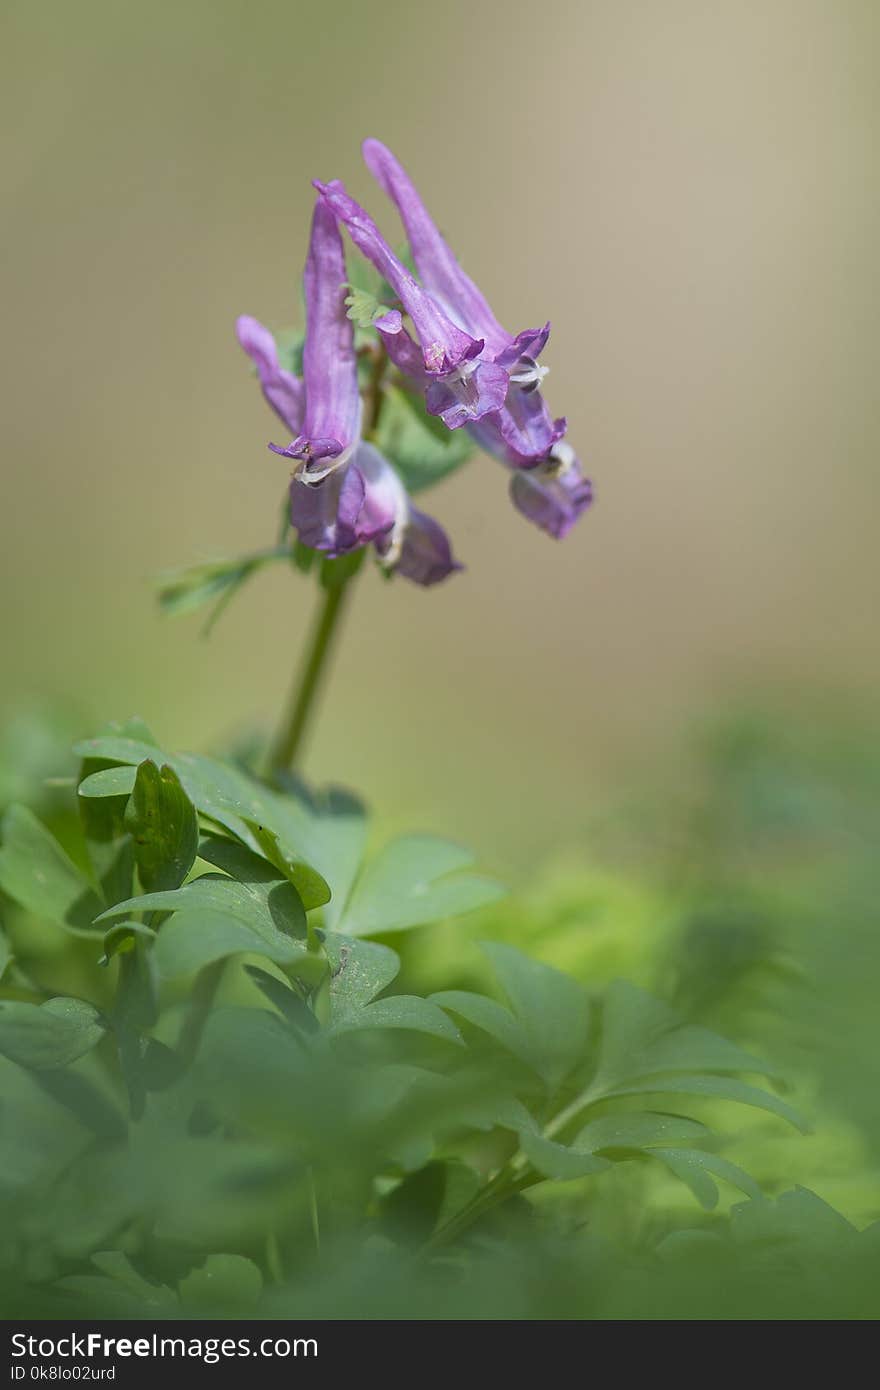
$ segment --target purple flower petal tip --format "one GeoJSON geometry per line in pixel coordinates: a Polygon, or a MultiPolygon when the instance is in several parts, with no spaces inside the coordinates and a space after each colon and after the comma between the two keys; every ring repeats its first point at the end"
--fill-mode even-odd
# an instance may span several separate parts
{"type": "Polygon", "coordinates": [[[561,446],[563,457],[529,470],[521,470],[514,473],[510,483],[511,499],[519,511],[555,539],[563,539],[570,531],[581,515],[591,506],[593,499],[593,484],[584,477],[579,463],[572,452],[561,446]]]}
{"type": "Polygon", "coordinates": [[[298,433],[302,422],[304,403],[304,383],[280,366],[274,334],[256,319],[248,315],[241,315],[236,322],[236,335],[241,346],[250,358],[257,371],[264,397],[291,432],[298,433]]]}

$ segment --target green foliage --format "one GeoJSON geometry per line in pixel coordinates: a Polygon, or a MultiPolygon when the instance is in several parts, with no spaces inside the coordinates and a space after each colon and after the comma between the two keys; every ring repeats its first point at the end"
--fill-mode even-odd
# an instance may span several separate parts
{"type": "Polygon", "coordinates": [[[51,1069],[68,1065],[92,1049],[102,1038],[105,1028],[98,1010],[86,1002],[69,998],[57,997],[39,1005],[12,1000],[0,1001],[0,1053],[22,1066],[36,1070],[51,1069]]]}
{"type": "Polygon", "coordinates": [[[753,1039],[731,1040],[642,987],[569,975],[501,940],[483,944],[491,981],[460,951],[439,991],[420,993],[417,943],[433,922],[482,909],[480,928],[504,920],[499,885],[472,872],[472,855],[426,836],[405,836],[369,854],[367,817],[359,800],[337,789],[314,794],[289,778],[271,787],[231,762],[162,750],[141,723],[134,720],[75,746],[82,777],[67,791],[82,820],[65,819],[66,847],[24,806],[7,811],[0,854],[4,920],[0,977],[0,1212],[9,1253],[0,1257],[0,1284],[8,1315],[123,1316],[317,1316],[755,1316],[873,1312],[880,1243],[803,1189],[770,1198],[743,1145],[756,1132],[788,1156],[800,1114],[777,1091],[787,1070],[757,1057],[753,1039]]]}
{"type": "Polygon", "coordinates": [[[345,300],[348,318],[352,320],[358,328],[365,329],[372,327],[375,320],[389,312],[388,306],[380,303],[370,291],[350,285],[350,292],[345,300]]]}
{"type": "Polygon", "coordinates": [[[206,622],[204,632],[208,634],[231,600],[250,578],[272,563],[292,559],[288,544],[280,544],[271,548],[235,558],[199,564],[164,574],[157,581],[159,603],[162,610],[171,615],[186,614],[208,603],[215,605],[206,622]]]}
{"type": "Polygon", "coordinates": [[[474,454],[474,445],[463,430],[451,431],[426,412],[423,401],[404,387],[388,385],[385,390],[385,396],[376,434],[376,446],[394,465],[411,493],[416,494],[434,485],[461,467],[474,454]]]}

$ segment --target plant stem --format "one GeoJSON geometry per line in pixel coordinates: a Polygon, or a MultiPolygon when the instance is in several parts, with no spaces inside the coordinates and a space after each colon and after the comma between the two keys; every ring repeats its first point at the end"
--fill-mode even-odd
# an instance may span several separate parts
{"type": "MultiPolygon", "coordinates": [[[[325,595],[299,672],[270,754],[268,770],[270,774],[292,770],[299,755],[307,726],[338,627],[350,583],[357,569],[356,562],[351,569],[344,569],[325,585],[325,595]]],[[[370,440],[375,436],[384,400],[383,384],[388,360],[384,347],[380,344],[369,353],[371,366],[369,380],[363,391],[364,409],[363,439],[370,440]]],[[[347,560],[363,558],[361,552],[354,557],[348,555],[347,560]]],[[[327,561],[321,573],[326,573],[327,561]]],[[[330,562],[343,564],[345,560],[330,562]]]]}
{"type": "Polygon", "coordinates": [[[292,768],[301,749],[303,738],[342,612],[350,578],[345,578],[326,589],[323,600],[301,668],[291,694],[291,699],[275,739],[270,758],[270,771],[279,772],[292,768]]]}
{"type": "Polygon", "coordinates": [[[197,1053],[203,1030],[214,1001],[226,964],[226,958],[205,966],[199,973],[194,984],[187,1011],[180,1032],[177,1049],[179,1054],[186,1065],[191,1065],[197,1053]]]}

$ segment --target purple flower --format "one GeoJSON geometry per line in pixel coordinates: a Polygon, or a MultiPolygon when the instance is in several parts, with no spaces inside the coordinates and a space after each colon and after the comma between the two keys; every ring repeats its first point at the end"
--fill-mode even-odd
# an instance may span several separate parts
{"type": "Polygon", "coordinates": [[[508,389],[508,371],[502,366],[496,365],[483,337],[475,337],[458,325],[435,296],[426,292],[387,245],[371,218],[348,194],[339,180],[326,184],[315,183],[327,209],[346,226],[353,241],[388,282],[410,318],[418,338],[418,349],[403,324],[401,313],[395,309],[375,322],[392,360],[405,373],[417,379],[424,388],[428,413],[441,417],[451,429],[479,419],[502,406],[508,389]]]}
{"type": "Polygon", "coordinates": [[[566,419],[552,419],[539,388],[548,370],[537,361],[549,338],[550,324],[512,336],[499,324],[482,292],[463,271],[427,211],[408,175],[391,152],[376,139],[368,139],[362,148],[367,165],[400,213],[419,278],[418,283],[389,249],[371,219],[349,198],[341,184],[317,185],[335,214],[345,223],[355,243],[386,278],[413,324],[420,346],[406,332],[400,312],[393,310],[375,323],[396,366],[425,393],[427,411],[440,416],[451,429],[464,425],[477,444],[516,473],[511,482],[511,496],[520,511],[556,538],[563,537],[592,500],[592,488],[570,446],[564,443],[566,419]]]}
{"type": "Polygon", "coordinates": [[[554,446],[549,460],[532,468],[515,470],[510,481],[511,500],[520,512],[556,539],[564,539],[579,517],[593,503],[592,483],[583,476],[579,462],[570,446],[562,442],[554,446]]]}
{"type": "Polygon", "coordinates": [[[334,215],[320,198],[316,203],[304,279],[307,320],[302,381],[281,368],[273,335],[253,318],[241,317],[236,325],[239,342],[255,363],[265,397],[296,438],[285,448],[272,444],[271,450],[298,463],[290,484],[290,517],[302,543],[334,559],[373,542],[384,564],[423,584],[433,584],[460,567],[454,560],[443,528],[412,506],[405,488],[391,464],[361,436],[361,409],[353,326],[345,311],[346,273],[342,241],[334,215]]]}
{"type": "Polygon", "coordinates": [[[498,322],[483,294],[463,271],[427,211],[409,177],[394,155],[376,139],[368,139],[363,146],[364,158],[371,172],[399,211],[423,288],[442,306],[454,322],[484,343],[484,355],[489,355],[496,369],[503,369],[506,378],[504,398],[479,435],[480,417],[474,417],[470,430],[483,446],[511,467],[528,467],[547,461],[551,448],[565,434],[565,420],[552,420],[539,388],[547,370],[537,360],[549,337],[550,323],[539,329],[528,329],[512,337],[498,322]]]}

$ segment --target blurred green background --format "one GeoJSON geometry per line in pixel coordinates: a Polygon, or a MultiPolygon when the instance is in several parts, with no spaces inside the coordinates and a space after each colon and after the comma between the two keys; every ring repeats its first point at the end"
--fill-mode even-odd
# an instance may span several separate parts
{"type": "Polygon", "coordinates": [[[198,619],[161,619],[149,583],[157,571],[269,543],[287,473],[264,446],[276,430],[231,333],[236,314],[250,311],[277,328],[295,321],[314,176],[343,178],[397,236],[387,205],[359,161],[360,138],[379,135],[405,160],[454,247],[511,331],[553,318],[547,394],[596,481],[597,506],[565,544],[552,544],[509,507],[502,468],[482,457],[435,492],[431,507],[448,526],[468,572],[431,593],[368,576],[357,596],[333,685],[308,754],[307,772],[359,786],[386,817],[459,834],[502,868],[523,867],[584,836],[594,811],[655,765],[676,781],[681,731],[749,690],[776,707],[870,706],[876,694],[877,307],[876,59],[880,12],[872,0],[569,0],[447,0],[446,4],[280,0],[6,1],[2,26],[5,462],[0,520],[5,668],[0,699],[6,713],[63,696],[86,726],[137,710],[171,746],[206,745],[275,717],[311,607],[310,587],[283,572],[261,575],[206,642],[198,640],[198,619]]]}

